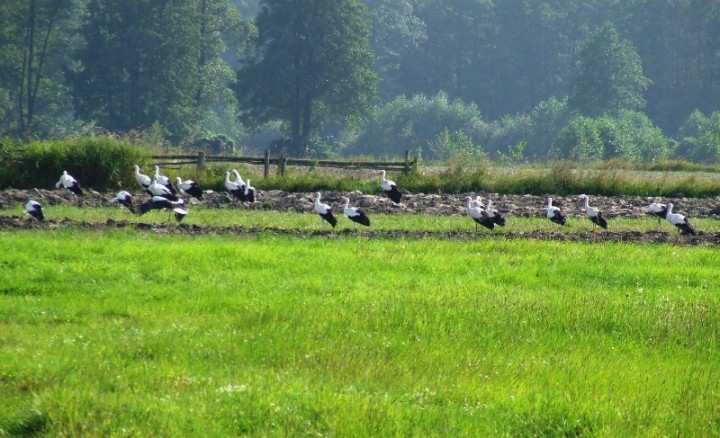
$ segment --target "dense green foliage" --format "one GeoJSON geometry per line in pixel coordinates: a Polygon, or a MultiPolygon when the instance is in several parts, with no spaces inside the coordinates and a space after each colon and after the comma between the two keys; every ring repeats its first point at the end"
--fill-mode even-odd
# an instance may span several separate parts
{"type": "Polygon", "coordinates": [[[119,231],[104,234],[68,230],[0,233],[0,433],[20,435],[120,435],[165,436],[210,435],[466,436],[483,435],[582,436],[711,435],[717,431],[720,303],[712,285],[720,281],[715,249],[653,245],[597,245],[523,241],[444,242],[431,239],[387,241],[351,238],[286,238],[174,237],[119,231]]]}
{"type": "Polygon", "coordinates": [[[587,44],[579,54],[579,73],[572,83],[568,104],[572,110],[586,116],[600,116],[606,114],[618,114],[622,109],[641,110],[646,106],[643,94],[650,82],[644,75],[641,60],[630,42],[621,38],[613,24],[605,24],[597,33],[590,36],[587,44]]]}
{"type": "Polygon", "coordinates": [[[326,119],[352,121],[361,118],[368,113],[375,98],[377,75],[372,69],[373,59],[369,46],[365,6],[357,0],[315,0],[290,3],[280,0],[263,0],[261,10],[256,19],[259,34],[255,49],[246,57],[238,74],[237,95],[245,120],[253,125],[279,120],[285,123],[289,141],[280,148],[292,156],[317,155],[317,137],[326,119]]]}
{"type": "Polygon", "coordinates": [[[81,139],[61,140],[50,142],[33,142],[21,145],[8,144],[0,153],[5,152],[0,156],[6,164],[0,167],[0,188],[14,187],[19,188],[53,188],[64,170],[73,175],[77,176],[83,187],[99,190],[115,189],[135,184],[132,169],[135,164],[141,165],[149,161],[149,149],[136,145],[125,139],[117,139],[110,137],[86,137],[81,139]]]}
{"type": "Polygon", "coordinates": [[[0,134],[24,139],[63,138],[87,132],[122,133],[150,130],[175,146],[197,148],[218,146],[224,151],[274,148],[295,155],[325,156],[349,153],[392,155],[409,148],[431,158],[461,153],[505,159],[511,156],[526,160],[573,159],[589,161],[605,156],[631,160],[659,160],[665,157],[718,162],[713,123],[696,123],[700,113],[711,120],[720,103],[720,64],[717,60],[719,9],[711,2],[660,0],[650,6],[646,0],[527,0],[520,3],[467,0],[316,0],[290,4],[275,0],[192,0],[180,2],[88,0],[7,0],[0,6],[0,134]],[[414,107],[421,99],[436,103],[439,96],[451,103],[435,109],[449,114],[416,113],[414,107]],[[372,112],[375,95],[381,98],[372,112]]]}

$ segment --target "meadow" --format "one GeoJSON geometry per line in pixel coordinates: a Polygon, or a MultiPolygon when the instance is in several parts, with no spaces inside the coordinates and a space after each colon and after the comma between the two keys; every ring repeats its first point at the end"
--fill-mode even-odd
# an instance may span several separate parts
{"type": "MultiPolygon", "coordinates": [[[[497,435],[520,436],[720,436],[720,344],[719,254],[715,248],[657,244],[591,243],[490,239],[455,241],[432,238],[373,239],[361,235],[308,235],[301,238],[264,233],[249,235],[166,235],[123,229],[88,231],[69,226],[35,230],[0,230],[0,414],[0,435],[205,436],[478,436],[497,435]]],[[[319,228],[316,216],[237,212],[245,222],[319,228]]],[[[394,218],[394,227],[451,227],[468,218],[438,217],[429,225],[420,218],[394,218]]],[[[54,210],[54,214],[92,221],[93,209],[54,210]]],[[[196,209],[199,221],[226,223],[220,212],[196,209]]],[[[378,217],[377,226],[391,227],[389,217],[378,217]]]]}

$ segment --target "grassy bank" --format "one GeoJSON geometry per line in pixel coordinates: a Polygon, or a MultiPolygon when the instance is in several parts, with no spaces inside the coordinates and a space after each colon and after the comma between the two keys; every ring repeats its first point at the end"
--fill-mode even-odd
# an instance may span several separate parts
{"type": "Polygon", "coordinates": [[[191,435],[330,435],[355,436],[436,435],[712,435],[718,432],[720,301],[712,285],[718,284],[720,256],[715,249],[611,244],[597,245],[524,241],[445,242],[433,240],[300,239],[261,235],[253,238],[158,236],[120,230],[104,234],[66,230],[0,232],[0,431],[11,434],[184,436],[191,435]]]}
{"type": "MultiPolygon", "coordinates": [[[[403,189],[415,193],[456,193],[477,191],[540,195],[548,193],[563,195],[575,194],[706,197],[720,195],[720,167],[681,161],[669,161],[650,163],[636,163],[614,160],[600,163],[579,163],[563,162],[508,165],[490,161],[468,162],[420,163],[417,172],[389,175],[403,189]]],[[[78,139],[7,145],[0,149],[0,188],[51,188],[64,169],[76,177],[84,187],[99,190],[112,190],[136,186],[133,174],[133,164],[140,164],[146,174],[153,174],[151,155],[160,151],[129,139],[106,137],[90,137],[78,139]]],[[[380,193],[379,176],[369,171],[345,171],[334,169],[290,167],[283,177],[274,174],[263,180],[262,168],[228,163],[224,165],[210,165],[206,171],[198,172],[194,166],[186,166],[180,169],[163,168],[163,174],[172,177],[181,176],[185,179],[191,178],[207,189],[222,190],[225,172],[235,167],[259,189],[268,190],[276,189],[297,192],[324,190],[352,191],[359,190],[365,193],[380,193]]]]}

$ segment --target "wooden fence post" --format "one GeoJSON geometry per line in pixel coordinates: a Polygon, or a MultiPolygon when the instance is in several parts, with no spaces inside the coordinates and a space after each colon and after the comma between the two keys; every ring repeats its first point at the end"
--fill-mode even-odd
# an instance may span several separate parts
{"type": "Polygon", "coordinates": [[[285,170],[286,161],[286,157],[282,156],[280,156],[278,162],[278,172],[280,176],[284,176],[285,170]]]}
{"type": "Polygon", "coordinates": [[[410,165],[410,161],[409,156],[410,156],[410,152],[411,151],[407,150],[405,152],[405,158],[404,171],[405,173],[409,173],[411,169],[410,165]]]}
{"type": "Polygon", "coordinates": [[[199,153],[198,151],[197,170],[199,172],[204,172],[205,170],[205,153],[201,150],[199,153]]]}
{"type": "Polygon", "coordinates": [[[264,178],[267,179],[269,175],[270,157],[270,153],[269,149],[266,149],[264,155],[264,178]]]}

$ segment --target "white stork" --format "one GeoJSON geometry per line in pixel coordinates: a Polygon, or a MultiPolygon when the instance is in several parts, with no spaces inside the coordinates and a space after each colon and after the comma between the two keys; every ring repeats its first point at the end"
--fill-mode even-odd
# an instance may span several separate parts
{"type": "Polygon", "coordinates": [[[695,230],[685,216],[680,214],[672,213],[673,205],[672,203],[667,203],[667,213],[665,219],[670,223],[676,227],[682,234],[689,234],[693,236],[697,234],[695,230]]]}
{"type": "Polygon", "coordinates": [[[554,223],[565,226],[566,219],[559,208],[553,205],[553,200],[549,196],[547,199],[547,210],[546,214],[548,218],[554,223]]]}
{"type": "Polygon", "coordinates": [[[492,202],[488,197],[487,205],[485,208],[485,213],[490,220],[496,225],[504,227],[506,223],[505,219],[497,210],[492,207],[492,202]]]}
{"type": "Polygon", "coordinates": [[[479,207],[483,209],[485,209],[485,204],[482,203],[482,198],[478,194],[473,202],[473,205],[479,207]]]}
{"type": "Polygon", "coordinates": [[[132,196],[129,192],[125,191],[121,191],[116,194],[116,196],[113,200],[113,202],[116,202],[125,207],[129,209],[131,212],[135,213],[135,208],[132,200],[132,196]]]}
{"type": "Polygon", "coordinates": [[[183,200],[181,199],[174,201],[168,199],[160,196],[153,196],[151,199],[140,205],[140,215],[144,214],[152,210],[168,210],[175,213],[176,220],[180,223],[188,213],[188,211],[183,200]]]}
{"type": "Polygon", "coordinates": [[[156,165],[155,167],[154,165],[155,170],[155,174],[154,177],[155,181],[164,186],[168,188],[173,195],[177,194],[176,193],[176,190],[172,184],[169,178],[160,174],[160,170],[158,165],[156,165]]]}
{"type": "Polygon", "coordinates": [[[38,201],[30,200],[25,207],[25,213],[28,214],[34,218],[39,221],[44,221],[44,215],[41,204],[38,201]]]}
{"type": "Polygon", "coordinates": [[[179,199],[177,195],[171,192],[171,190],[166,186],[160,183],[153,178],[152,182],[146,191],[152,196],[157,196],[165,198],[171,201],[176,201],[179,199]]]}
{"type": "Polygon", "coordinates": [[[658,218],[658,224],[660,224],[661,219],[665,219],[668,212],[668,205],[654,201],[651,197],[647,199],[653,201],[648,207],[649,214],[658,218]]]}
{"type": "Polygon", "coordinates": [[[73,177],[66,172],[68,171],[64,171],[60,178],[56,184],[56,188],[60,188],[62,187],[68,190],[77,195],[82,196],[83,192],[77,180],[73,177]]]}
{"type": "Polygon", "coordinates": [[[401,199],[402,195],[396,186],[395,182],[386,179],[386,171],[381,169],[381,187],[390,199],[395,203],[399,203],[401,199]]]}
{"type": "Polygon", "coordinates": [[[314,205],[316,211],[322,219],[322,220],[326,221],[334,228],[337,223],[337,218],[333,215],[332,208],[328,205],[321,202],[321,193],[317,191],[315,200],[314,205]]]}
{"type": "Polygon", "coordinates": [[[141,188],[146,189],[151,185],[152,181],[152,179],[147,175],[140,173],[140,168],[138,165],[134,165],[134,172],[135,178],[137,182],[141,187],[141,188]]]}
{"type": "Polygon", "coordinates": [[[202,199],[203,191],[193,180],[182,180],[182,178],[178,176],[176,179],[176,183],[178,188],[182,193],[186,193],[198,199],[202,199]]]}
{"type": "Polygon", "coordinates": [[[581,194],[578,198],[579,200],[584,202],[584,207],[586,215],[590,219],[593,224],[593,233],[595,236],[596,229],[596,225],[604,229],[607,229],[607,220],[603,217],[602,212],[598,209],[589,205],[589,198],[586,194],[581,194]]]}
{"type": "Polygon", "coordinates": [[[242,202],[244,199],[244,193],[242,189],[234,182],[230,180],[230,172],[226,172],[226,175],[224,183],[226,190],[232,194],[238,199],[242,202]]]}
{"type": "Polygon", "coordinates": [[[370,221],[364,210],[359,208],[349,206],[350,199],[344,196],[340,198],[346,202],[343,207],[343,211],[346,217],[352,221],[361,225],[370,226],[370,221]]]}
{"type": "Polygon", "coordinates": [[[233,168],[232,171],[235,177],[235,181],[234,181],[240,188],[244,188],[246,184],[237,170],[233,168]]]}
{"type": "Polygon", "coordinates": [[[256,199],[256,189],[250,185],[250,179],[248,179],[243,190],[243,195],[245,199],[245,202],[250,202],[248,203],[254,204],[256,199]]]}
{"type": "Polygon", "coordinates": [[[484,210],[480,207],[476,205],[470,196],[465,198],[466,202],[466,211],[469,217],[475,221],[476,233],[478,229],[478,225],[481,225],[489,229],[494,230],[495,224],[486,214],[484,210]]]}

